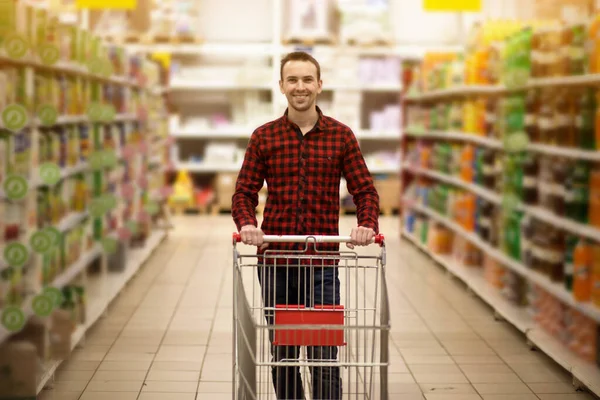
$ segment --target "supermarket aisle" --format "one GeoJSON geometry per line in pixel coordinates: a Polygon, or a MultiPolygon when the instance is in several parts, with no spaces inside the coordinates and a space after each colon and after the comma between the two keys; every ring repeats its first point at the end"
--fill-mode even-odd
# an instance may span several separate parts
{"type": "MultiPolygon", "coordinates": [[[[175,221],[177,228],[159,249],[88,336],[85,347],[77,350],[56,376],[54,389],[44,391],[41,399],[80,400],[156,400],[231,399],[231,331],[232,269],[230,235],[234,228],[229,216],[205,217],[183,217],[175,221]]],[[[589,395],[573,392],[569,376],[540,354],[529,351],[522,336],[505,323],[495,321],[490,310],[475,298],[468,295],[460,283],[450,278],[417,250],[399,239],[397,218],[381,218],[381,231],[387,235],[388,259],[387,267],[392,309],[392,327],[390,386],[391,399],[466,400],[476,399],[495,400],[574,400],[593,399],[589,395]]],[[[353,216],[342,220],[342,233],[356,222],[353,216]]]]}

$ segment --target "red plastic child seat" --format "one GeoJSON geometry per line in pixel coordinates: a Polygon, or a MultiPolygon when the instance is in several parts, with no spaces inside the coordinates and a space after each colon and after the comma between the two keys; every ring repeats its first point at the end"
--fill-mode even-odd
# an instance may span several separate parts
{"type": "MultiPolygon", "coordinates": [[[[276,326],[294,325],[344,325],[344,306],[340,305],[319,305],[312,308],[308,309],[303,305],[276,305],[275,318],[274,322],[276,326]]],[[[344,333],[344,329],[333,329],[329,328],[307,328],[275,329],[273,344],[280,346],[345,346],[344,333]]]]}

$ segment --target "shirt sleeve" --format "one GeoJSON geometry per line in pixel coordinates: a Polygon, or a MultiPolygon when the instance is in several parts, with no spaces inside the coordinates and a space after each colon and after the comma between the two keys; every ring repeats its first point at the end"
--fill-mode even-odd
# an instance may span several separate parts
{"type": "Polygon", "coordinates": [[[258,193],[261,189],[264,183],[266,176],[266,165],[261,155],[259,143],[260,139],[258,131],[254,131],[247,146],[243,163],[237,178],[235,190],[232,200],[232,215],[238,231],[245,225],[252,225],[257,226],[256,209],[258,205],[258,193]]]}
{"type": "Polygon", "coordinates": [[[377,234],[379,229],[378,223],[379,213],[379,196],[374,185],[372,178],[360,149],[358,142],[352,131],[349,131],[346,137],[343,165],[343,175],[347,182],[347,186],[349,193],[353,196],[353,200],[356,206],[357,221],[359,226],[372,228],[377,234]]]}

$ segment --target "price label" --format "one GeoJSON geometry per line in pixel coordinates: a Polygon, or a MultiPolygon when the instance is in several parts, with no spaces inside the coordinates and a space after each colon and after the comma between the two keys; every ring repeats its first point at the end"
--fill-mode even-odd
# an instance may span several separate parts
{"type": "Polygon", "coordinates": [[[528,135],[524,132],[518,132],[506,135],[503,141],[503,144],[506,151],[511,153],[522,152],[526,150],[529,144],[529,140],[528,135]]]}
{"type": "Polygon", "coordinates": [[[29,253],[26,246],[21,243],[17,242],[12,242],[5,247],[4,252],[4,257],[7,264],[14,267],[20,267],[24,266],[27,262],[29,258],[29,253]]]}
{"type": "Polygon", "coordinates": [[[116,253],[118,245],[118,243],[117,239],[111,237],[107,237],[102,239],[102,244],[104,251],[108,254],[112,254],[116,253]]]}
{"type": "Polygon", "coordinates": [[[10,33],[4,40],[4,47],[7,54],[10,58],[15,59],[22,59],[27,53],[29,49],[29,44],[27,40],[23,35],[16,33],[10,33]]]}
{"type": "Polygon", "coordinates": [[[8,331],[13,332],[17,332],[21,330],[24,326],[26,322],[25,315],[23,311],[19,307],[13,306],[8,306],[3,308],[1,318],[2,324],[8,331]]]}
{"type": "Polygon", "coordinates": [[[43,295],[49,298],[55,307],[60,307],[64,301],[64,297],[61,290],[57,288],[53,287],[46,287],[43,291],[43,295]]]}
{"type": "Polygon", "coordinates": [[[90,165],[90,167],[94,170],[98,170],[104,168],[105,164],[105,155],[104,151],[96,151],[89,155],[88,161],[90,165]]]}
{"type": "Polygon", "coordinates": [[[42,230],[33,234],[30,239],[30,245],[34,252],[42,254],[47,252],[51,248],[53,243],[52,239],[46,231],[42,230]]]}
{"type": "Polygon", "coordinates": [[[130,231],[132,235],[136,235],[138,232],[138,223],[135,221],[128,221],[126,224],[126,228],[130,231]]]}
{"type": "Polygon", "coordinates": [[[4,192],[8,199],[13,200],[20,200],[24,199],[27,194],[29,190],[29,186],[28,182],[24,177],[17,175],[10,175],[4,180],[3,185],[4,192]]]}
{"type": "Polygon", "coordinates": [[[103,205],[105,212],[107,212],[116,208],[118,201],[117,202],[117,197],[113,194],[108,193],[110,194],[101,195],[99,198],[103,205]]]}
{"type": "Polygon", "coordinates": [[[118,164],[118,157],[117,157],[115,152],[112,148],[108,150],[104,150],[102,153],[102,164],[104,167],[113,168],[118,164]]]}
{"type": "Polygon", "coordinates": [[[60,243],[60,239],[62,234],[57,228],[53,227],[48,227],[43,229],[44,233],[46,234],[50,241],[50,246],[58,246],[60,243]]]}
{"type": "Polygon", "coordinates": [[[5,129],[15,132],[17,132],[24,128],[28,123],[27,111],[23,105],[17,104],[11,104],[4,108],[2,112],[2,121],[4,125],[5,129]]]}
{"type": "Polygon", "coordinates": [[[32,308],[36,316],[43,317],[48,317],[52,312],[54,308],[54,302],[51,298],[44,294],[40,294],[35,297],[32,302],[32,308]]]}
{"type": "Polygon", "coordinates": [[[91,74],[98,75],[102,74],[103,66],[103,60],[99,58],[93,58],[87,63],[88,70],[91,74]]]}
{"type": "Polygon", "coordinates": [[[55,107],[51,105],[41,105],[38,110],[38,117],[40,121],[43,126],[51,126],[55,124],[58,118],[58,113],[55,107]]]}
{"type": "Polygon", "coordinates": [[[60,52],[58,46],[51,43],[44,43],[39,47],[38,53],[42,63],[46,65],[53,65],[57,63],[60,57],[60,52]]]}
{"type": "Polygon", "coordinates": [[[94,122],[98,122],[102,121],[103,113],[103,105],[100,103],[96,102],[91,104],[88,107],[87,113],[90,120],[90,121],[94,122]]]}
{"type": "Polygon", "coordinates": [[[503,196],[502,203],[502,208],[504,212],[508,215],[514,212],[518,209],[520,203],[519,199],[516,195],[509,193],[508,193],[503,196]]]}
{"type": "Polygon", "coordinates": [[[100,197],[101,198],[95,198],[91,200],[89,207],[89,212],[91,216],[95,218],[99,218],[103,216],[108,211],[106,207],[106,205],[104,199],[100,197]]]}
{"type": "Polygon", "coordinates": [[[49,162],[41,165],[40,168],[40,178],[44,184],[52,186],[59,182],[61,178],[61,170],[59,166],[53,163],[49,162]]]}
{"type": "Polygon", "coordinates": [[[158,213],[160,209],[159,204],[155,201],[149,201],[145,206],[144,208],[147,213],[152,216],[154,216],[158,213]]]}
{"type": "Polygon", "coordinates": [[[110,59],[104,59],[102,64],[102,68],[101,73],[103,76],[108,77],[112,75],[114,70],[113,65],[110,59]]]}

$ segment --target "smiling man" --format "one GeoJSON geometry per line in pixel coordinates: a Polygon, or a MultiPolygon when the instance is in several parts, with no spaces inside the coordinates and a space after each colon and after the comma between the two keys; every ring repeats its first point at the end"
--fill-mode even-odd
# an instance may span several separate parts
{"type": "MultiPolygon", "coordinates": [[[[283,116],[256,129],[249,141],[232,200],[232,215],[243,243],[256,246],[259,256],[269,247],[269,253],[290,255],[292,251],[305,250],[305,243],[264,243],[263,235],[339,235],[339,191],[341,176],[345,178],[357,209],[357,226],[351,230],[349,248],[368,245],[378,231],[379,198],[355,136],[351,129],[339,121],[324,115],[315,102],[322,89],[319,63],[309,53],[293,52],[281,59],[280,90],[287,98],[288,106],[283,116]],[[268,193],[262,226],[258,227],[255,211],[258,204],[258,193],[266,180],[268,193]]],[[[267,310],[279,305],[302,305],[307,306],[340,304],[340,282],[335,259],[324,259],[317,269],[313,259],[307,267],[307,261],[287,258],[281,263],[274,258],[260,257],[263,267],[258,267],[258,278],[261,285],[264,305],[267,310]]],[[[340,372],[338,367],[311,367],[313,399],[340,399],[342,395],[340,372]]],[[[305,399],[299,367],[274,367],[272,373],[277,399],[305,399]]],[[[336,347],[311,346],[307,350],[308,358],[320,362],[337,360],[338,351],[336,347]]],[[[272,346],[271,351],[274,361],[297,359],[300,353],[297,346],[272,346]]],[[[323,243],[315,246],[319,251],[339,252],[339,243],[323,243]]],[[[267,324],[273,324],[273,311],[265,311],[267,324]]],[[[272,343],[274,334],[271,329],[269,336],[272,343]]]]}

